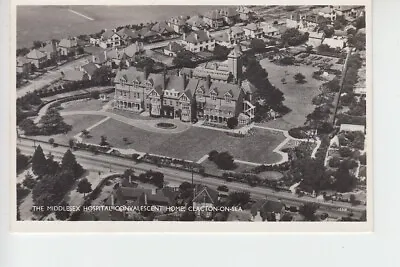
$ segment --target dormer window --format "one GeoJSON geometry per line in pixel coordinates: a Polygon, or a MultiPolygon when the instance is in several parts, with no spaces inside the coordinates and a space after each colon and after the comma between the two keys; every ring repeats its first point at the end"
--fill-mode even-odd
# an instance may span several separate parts
{"type": "Polygon", "coordinates": [[[217,97],[216,98],[216,94],[217,93],[213,92],[211,94],[211,100],[215,101],[217,97]]]}
{"type": "Polygon", "coordinates": [[[227,95],[225,95],[225,101],[226,103],[230,103],[231,101],[231,97],[227,95]]]}

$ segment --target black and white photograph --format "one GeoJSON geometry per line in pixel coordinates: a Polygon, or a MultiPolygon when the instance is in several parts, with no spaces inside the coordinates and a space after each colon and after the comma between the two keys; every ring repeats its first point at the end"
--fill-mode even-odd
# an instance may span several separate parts
{"type": "Polygon", "coordinates": [[[312,227],[328,224],[353,226],[354,231],[367,229],[363,226],[371,222],[371,162],[370,84],[369,17],[370,5],[322,5],[308,5],[306,0],[303,5],[185,5],[16,5],[16,11],[14,75],[16,88],[14,132],[16,171],[13,190],[15,217],[10,219],[16,224],[37,221],[35,225],[46,222],[46,227],[59,223],[72,225],[72,221],[97,222],[129,221],[135,223],[157,225],[166,222],[179,222],[178,228],[189,222],[192,226],[240,224],[244,228],[278,225],[287,226],[313,222],[312,227]]]}

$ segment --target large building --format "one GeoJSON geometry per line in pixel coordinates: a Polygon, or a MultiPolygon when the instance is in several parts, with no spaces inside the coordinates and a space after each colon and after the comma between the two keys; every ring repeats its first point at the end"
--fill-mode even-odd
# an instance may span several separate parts
{"type": "Polygon", "coordinates": [[[231,117],[241,117],[241,123],[249,123],[254,117],[255,108],[251,103],[253,94],[255,90],[250,86],[248,81],[240,82],[241,72],[241,52],[237,47],[230,54],[225,66],[224,73],[229,73],[233,77],[233,81],[222,81],[212,78],[212,71],[204,76],[194,76],[196,68],[189,74],[182,71],[177,75],[167,75],[165,70],[162,74],[148,73],[147,70],[141,71],[133,67],[123,70],[118,71],[114,80],[115,87],[114,108],[126,110],[134,112],[147,112],[151,116],[173,118],[188,122],[195,118],[218,123],[225,123],[231,117]]]}

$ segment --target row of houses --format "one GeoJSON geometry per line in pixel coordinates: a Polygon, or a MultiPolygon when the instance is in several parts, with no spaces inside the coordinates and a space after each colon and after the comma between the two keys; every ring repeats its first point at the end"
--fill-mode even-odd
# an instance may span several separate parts
{"type": "Polygon", "coordinates": [[[17,57],[16,62],[16,72],[25,76],[31,72],[33,66],[37,69],[41,69],[46,66],[50,62],[57,62],[60,58],[68,56],[72,56],[76,54],[79,46],[76,38],[65,38],[58,42],[54,41],[49,41],[39,48],[32,49],[29,53],[23,56],[17,57]]]}

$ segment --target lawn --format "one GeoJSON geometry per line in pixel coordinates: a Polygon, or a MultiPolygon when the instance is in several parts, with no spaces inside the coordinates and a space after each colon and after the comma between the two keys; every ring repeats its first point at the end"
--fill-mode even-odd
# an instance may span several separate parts
{"type": "Polygon", "coordinates": [[[103,105],[107,103],[97,99],[90,99],[86,98],[88,99],[84,99],[73,101],[62,103],[61,106],[63,107],[63,111],[97,111],[102,109],[103,105]]]}
{"type": "Polygon", "coordinates": [[[199,160],[203,156],[213,150],[230,152],[235,159],[259,163],[272,163],[280,160],[281,156],[272,150],[285,139],[283,134],[260,129],[254,129],[253,134],[245,138],[227,136],[224,132],[194,127],[184,132],[175,134],[166,134],[150,132],[111,119],[96,127],[91,133],[92,137],[85,141],[93,143],[99,143],[102,135],[106,136],[111,146],[122,148],[132,148],[138,151],[195,161],[199,160]],[[127,137],[130,144],[125,144],[123,137],[127,137]]]}
{"type": "Polygon", "coordinates": [[[319,70],[319,69],[315,67],[302,65],[300,66],[281,66],[269,61],[269,59],[264,59],[260,61],[261,66],[267,70],[270,82],[282,91],[285,97],[284,104],[292,110],[291,112],[276,120],[263,124],[270,127],[274,127],[286,130],[297,126],[301,126],[305,123],[307,115],[313,111],[315,107],[312,103],[312,98],[320,93],[319,88],[323,82],[312,78],[313,72],[319,70]],[[296,82],[293,76],[300,72],[305,76],[306,83],[300,84],[296,82]],[[285,78],[286,82],[284,85],[281,78],[285,78]]]}
{"type": "Polygon", "coordinates": [[[91,126],[106,117],[99,115],[73,115],[69,116],[64,116],[64,121],[68,124],[72,126],[72,130],[70,131],[66,134],[60,134],[49,136],[37,136],[37,139],[47,142],[50,138],[54,138],[55,142],[58,143],[64,144],[68,144],[69,139],[73,138],[73,136],[74,136],[83,130],[91,126]]]}

